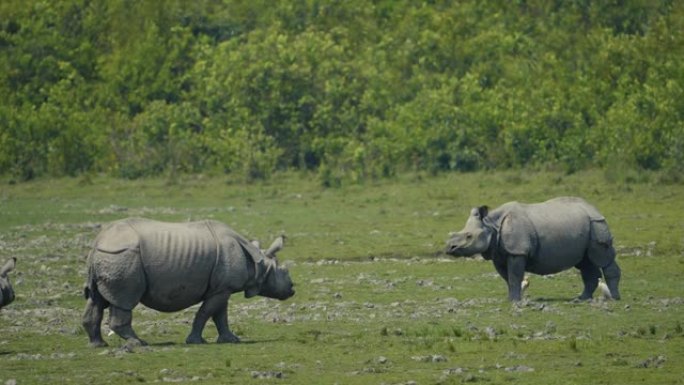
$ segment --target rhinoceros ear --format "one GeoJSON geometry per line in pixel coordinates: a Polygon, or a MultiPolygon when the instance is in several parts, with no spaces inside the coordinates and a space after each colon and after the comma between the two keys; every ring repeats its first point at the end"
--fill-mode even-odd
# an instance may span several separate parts
{"type": "Polygon", "coordinates": [[[478,208],[478,212],[479,216],[481,219],[485,218],[488,214],[488,206],[484,205],[478,208]]]}
{"type": "Polygon", "coordinates": [[[271,245],[265,253],[266,257],[274,258],[276,253],[282,249],[284,244],[284,241],[285,237],[283,236],[279,236],[271,245]]]}
{"type": "Polygon", "coordinates": [[[5,277],[10,271],[14,270],[16,262],[16,258],[13,257],[3,265],[0,269],[0,276],[5,277]]]}

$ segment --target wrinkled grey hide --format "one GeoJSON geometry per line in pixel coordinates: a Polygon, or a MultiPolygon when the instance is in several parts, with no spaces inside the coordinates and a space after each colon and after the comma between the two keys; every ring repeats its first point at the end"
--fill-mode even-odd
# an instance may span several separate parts
{"type": "Polygon", "coordinates": [[[8,276],[8,273],[14,270],[16,262],[16,258],[10,258],[0,269],[0,309],[5,306],[11,303],[15,299],[15,295],[8,276]]]}
{"type": "Polygon", "coordinates": [[[185,343],[204,343],[202,332],[209,318],[213,319],[219,334],[217,342],[239,342],[238,338],[229,329],[227,317],[228,300],[231,294],[241,292],[248,298],[257,295],[284,300],[294,295],[293,285],[287,270],[278,266],[275,255],[282,247],[282,237],[277,239],[265,253],[221,222],[208,220],[184,223],[169,223],[137,218],[130,218],[112,223],[100,232],[88,257],[88,276],[85,291],[87,301],[83,322],[92,346],[107,346],[100,334],[104,308],[110,307],[110,327],[116,334],[134,344],[143,344],[131,327],[132,310],[139,302],[152,309],[167,312],[174,312],[202,302],[185,343]]]}
{"type": "Polygon", "coordinates": [[[472,209],[464,229],[454,234],[447,242],[446,253],[456,256],[469,256],[480,253],[485,259],[491,260],[500,276],[507,282],[510,300],[517,301],[521,299],[521,283],[525,271],[541,275],[552,274],[574,267],[580,270],[584,286],[580,299],[591,299],[602,274],[613,298],[620,299],[618,287],[621,272],[615,260],[615,251],[612,244],[612,237],[605,219],[596,208],[580,198],[570,197],[559,197],[542,203],[528,204],[509,202],[491,211],[485,206],[472,209]]]}

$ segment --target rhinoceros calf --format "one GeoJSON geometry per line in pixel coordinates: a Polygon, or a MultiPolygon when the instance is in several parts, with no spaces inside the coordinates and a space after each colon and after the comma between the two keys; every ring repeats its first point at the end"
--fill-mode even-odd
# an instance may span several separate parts
{"type": "Polygon", "coordinates": [[[454,234],[447,242],[446,253],[456,256],[469,256],[480,253],[485,259],[491,260],[500,276],[508,283],[509,300],[517,301],[521,300],[521,284],[525,271],[543,275],[557,273],[574,266],[580,270],[584,286],[580,299],[591,299],[597,287],[602,272],[613,299],[620,299],[618,287],[621,272],[615,260],[616,254],[612,244],[612,237],[605,219],[596,208],[579,197],[559,197],[542,203],[528,204],[509,202],[491,211],[485,206],[473,208],[463,230],[454,234]]]}
{"type": "Polygon", "coordinates": [[[8,276],[8,273],[14,270],[16,262],[16,258],[12,258],[4,264],[0,269],[0,309],[10,303],[15,299],[15,295],[8,276]]]}
{"type": "Polygon", "coordinates": [[[203,302],[196,314],[186,343],[204,343],[202,332],[207,321],[211,316],[218,331],[217,342],[238,342],[239,338],[229,330],[227,315],[228,300],[231,294],[241,292],[248,298],[257,295],[284,300],[294,295],[293,284],[287,270],[278,266],[275,254],[282,248],[283,238],[278,238],[265,253],[224,224],[211,220],[183,223],[171,223],[135,218],[130,218],[111,223],[99,233],[88,256],[88,275],[85,291],[87,302],[83,319],[83,325],[89,336],[91,346],[106,346],[101,334],[101,324],[104,309],[110,307],[110,328],[118,335],[133,344],[145,344],[136,334],[131,325],[133,308],[139,303],[158,311],[173,312],[203,302]]]}

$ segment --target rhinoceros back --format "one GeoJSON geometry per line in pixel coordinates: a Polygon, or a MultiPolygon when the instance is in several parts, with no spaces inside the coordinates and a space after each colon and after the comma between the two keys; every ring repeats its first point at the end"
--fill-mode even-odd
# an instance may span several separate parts
{"type": "Polygon", "coordinates": [[[130,222],[139,237],[140,256],[147,281],[147,287],[141,299],[142,303],[151,308],[162,311],[175,311],[183,309],[201,301],[208,290],[212,273],[217,261],[217,241],[212,231],[205,221],[184,223],[170,223],[146,220],[138,220],[130,222]]]}

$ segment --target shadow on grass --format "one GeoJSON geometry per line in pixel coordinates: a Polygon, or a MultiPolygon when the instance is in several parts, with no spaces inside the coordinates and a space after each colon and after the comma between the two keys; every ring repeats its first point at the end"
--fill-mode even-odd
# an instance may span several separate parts
{"type": "Polygon", "coordinates": [[[531,299],[531,301],[536,302],[540,302],[563,303],[584,303],[592,301],[590,300],[580,300],[576,297],[554,297],[550,298],[544,297],[536,297],[538,298],[531,299]]]}
{"type": "Polygon", "coordinates": [[[183,342],[166,341],[160,342],[150,342],[145,346],[152,347],[189,347],[198,346],[223,345],[227,346],[234,345],[254,345],[258,344],[267,343],[281,342],[283,340],[275,339],[258,339],[254,340],[250,339],[251,340],[242,340],[237,343],[218,343],[214,341],[207,341],[206,343],[198,344],[187,344],[183,342]]]}

